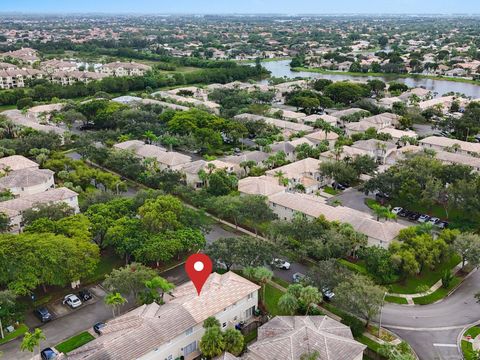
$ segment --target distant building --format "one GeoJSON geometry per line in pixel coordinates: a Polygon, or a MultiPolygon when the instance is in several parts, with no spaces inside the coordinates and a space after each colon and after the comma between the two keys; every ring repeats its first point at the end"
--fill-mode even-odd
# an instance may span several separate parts
{"type": "Polygon", "coordinates": [[[109,76],[118,76],[116,77],[125,76],[142,76],[148,71],[152,69],[150,66],[143,64],[132,62],[114,62],[103,65],[100,69],[100,72],[109,76]]]}

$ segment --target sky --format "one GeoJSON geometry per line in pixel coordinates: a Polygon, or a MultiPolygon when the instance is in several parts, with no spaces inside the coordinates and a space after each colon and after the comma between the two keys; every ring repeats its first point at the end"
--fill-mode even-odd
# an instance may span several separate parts
{"type": "Polygon", "coordinates": [[[461,13],[480,14],[480,0],[173,0],[38,0],[0,0],[0,12],[51,13],[90,12],[115,13],[146,13],[150,14],[161,13],[214,14],[237,13],[251,13],[314,14],[350,13],[407,13],[411,14],[424,13],[439,13],[446,14],[461,13]]]}

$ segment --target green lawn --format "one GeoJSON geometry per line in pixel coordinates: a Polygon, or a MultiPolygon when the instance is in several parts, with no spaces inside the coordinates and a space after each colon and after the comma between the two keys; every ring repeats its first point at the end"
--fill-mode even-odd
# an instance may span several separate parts
{"type": "Polygon", "coordinates": [[[25,324],[21,324],[20,326],[11,333],[8,333],[4,332],[5,337],[2,339],[0,339],[0,344],[3,344],[7,342],[20,336],[22,336],[29,330],[27,326],[25,324]]]}
{"type": "Polygon", "coordinates": [[[464,335],[467,336],[469,335],[473,337],[471,338],[474,338],[479,335],[480,335],[480,326],[474,326],[472,327],[466,331],[464,335]]]}
{"type": "Polygon", "coordinates": [[[272,280],[274,282],[285,288],[289,288],[287,287],[291,284],[290,283],[282,279],[277,277],[273,277],[272,280]]]}
{"type": "Polygon", "coordinates": [[[364,263],[361,261],[359,261],[355,263],[349,261],[345,259],[339,259],[338,262],[350,270],[357,273],[364,275],[369,275],[368,272],[365,267],[364,263]]]}
{"type": "MultiPolygon", "coordinates": [[[[473,360],[474,358],[473,348],[471,343],[467,341],[463,340],[461,342],[461,346],[462,350],[465,360],[473,360]]],[[[467,330],[464,334],[464,336],[470,335],[473,338],[480,334],[480,326],[474,326],[467,330]]]]}
{"type": "Polygon", "coordinates": [[[89,333],[85,331],[55,346],[55,347],[58,351],[63,353],[67,353],[93,340],[94,336],[89,333]]]}
{"type": "Polygon", "coordinates": [[[124,260],[119,258],[112,250],[109,249],[104,252],[101,255],[100,261],[95,271],[91,276],[91,277],[85,280],[86,283],[92,283],[96,282],[103,281],[106,275],[111,273],[112,270],[121,267],[125,265],[124,260]]]}
{"type": "Polygon", "coordinates": [[[379,352],[378,351],[381,346],[382,345],[372,340],[366,336],[365,335],[361,335],[357,337],[356,336],[356,340],[367,346],[370,349],[375,352],[379,352]]]}
{"type": "Polygon", "coordinates": [[[460,284],[461,280],[461,278],[457,277],[455,277],[448,288],[444,288],[442,287],[438,289],[434,292],[426,296],[421,297],[413,298],[414,303],[418,305],[425,305],[433,303],[442,299],[448,295],[450,291],[460,284]]]}
{"type": "Polygon", "coordinates": [[[385,301],[387,302],[399,304],[408,304],[407,300],[405,298],[393,296],[388,295],[385,297],[385,301]]]}
{"type": "Polygon", "coordinates": [[[333,188],[329,186],[325,186],[323,189],[324,192],[331,195],[336,195],[340,193],[340,191],[336,190],[333,188]]]}
{"type": "Polygon", "coordinates": [[[461,259],[458,255],[453,255],[451,259],[437,266],[437,268],[433,271],[426,269],[421,274],[417,276],[409,277],[402,281],[389,286],[389,293],[411,294],[416,293],[419,286],[424,285],[430,287],[434,285],[438,281],[439,281],[446,270],[450,270],[459,263],[461,259]]]}
{"type": "Polygon", "coordinates": [[[288,315],[288,314],[281,311],[278,307],[278,302],[279,298],[285,293],[280,290],[276,288],[269,284],[265,284],[265,299],[264,303],[267,311],[273,316],[280,315],[288,315]]]}

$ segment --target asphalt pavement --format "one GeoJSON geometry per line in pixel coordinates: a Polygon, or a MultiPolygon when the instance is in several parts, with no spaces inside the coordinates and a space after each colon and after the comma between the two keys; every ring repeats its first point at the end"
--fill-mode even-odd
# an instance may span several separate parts
{"type": "Polygon", "coordinates": [[[474,296],[480,289],[480,271],[474,271],[453,294],[442,301],[435,304],[420,306],[406,306],[391,304],[385,305],[382,314],[382,325],[397,334],[412,345],[421,360],[458,360],[462,359],[461,353],[457,346],[457,341],[464,328],[480,322],[480,304],[475,301],[474,296]]]}

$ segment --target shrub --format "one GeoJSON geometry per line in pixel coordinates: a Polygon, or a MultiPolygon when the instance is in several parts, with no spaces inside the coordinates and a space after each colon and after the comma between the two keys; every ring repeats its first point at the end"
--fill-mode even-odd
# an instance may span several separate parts
{"type": "Polygon", "coordinates": [[[351,315],[345,314],[342,317],[342,323],[350,327],[353,335],[355,337],[362,335],[365,330],[365,326],[363,322],[357,318],[351,315]]]}

